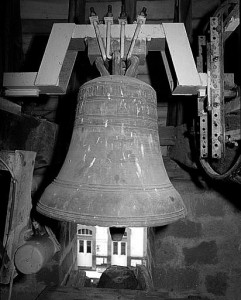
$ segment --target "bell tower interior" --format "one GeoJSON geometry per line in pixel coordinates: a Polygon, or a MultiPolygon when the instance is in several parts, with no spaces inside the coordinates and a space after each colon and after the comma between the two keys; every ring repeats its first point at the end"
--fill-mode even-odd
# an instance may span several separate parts
{"type": "Polygon", "coordinates": [[[241,223],[240,193],[241,189],[240,113],[240,5],[238,0],[120,0],[36,0],[13,0],[0,3],[0,185],[1,193],[0,285],[1,299],[12,300],[23,298],[27,300],[82,299],[164,299],[239,300],[241,292],[241,241],[240,237],[241,223]]]}

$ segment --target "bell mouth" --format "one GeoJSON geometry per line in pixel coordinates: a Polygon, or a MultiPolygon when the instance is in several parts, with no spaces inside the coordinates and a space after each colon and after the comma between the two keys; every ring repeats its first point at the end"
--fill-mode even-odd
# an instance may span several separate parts
{"type": "Polygon", "coordinates": [[[66,221],[95,226],[110,227],[152,227],[166,225],[186,216],[186,209],[179,194],[174,188],[171,183],[160,188],[146,189],[120,189],[116,190],[109,188],[96,191],[92,186],[76,189],[72,187],[60,186],[53,182],[44,192],[37,206],[37,211],[51,218],[66,221]]]}
{"type": "Polygon", "coordinates": [[[109,231],[111,236],[112,241],[121,241],[124,235],[126,228],[124,227],[109,227],[109,231]]]}

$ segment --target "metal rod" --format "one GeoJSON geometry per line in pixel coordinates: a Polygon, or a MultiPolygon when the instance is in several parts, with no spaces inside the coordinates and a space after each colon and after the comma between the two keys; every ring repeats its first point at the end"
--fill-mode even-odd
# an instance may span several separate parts
{"type": "Polygon", "coordinates": [[[110,43],[111,27],[111,21],[107,21],[107,31],[106,36],[107,34],[106,41],[106,55],[108,59],[111,59],[110,52],[110,43]]]}
{"type": "Polygon", "coordinates": [[[125,40],[125,27],[126,21],[121,21],[121,25],[120,40],[120,55],[122,60],[124,56],[124,50],[125,44],[124,46],[125,40]]]}
{"type": "Polygon", "coordinates": [[[131,56],[135,45],[136,40],[138,37],[139,33],[141,29],[142,24],[145,24],[146,18],[146,9],[144,6],[141,12],[139,16],[138,14],[137,20],[137,24],[133,38],[127,55],[127,60],[130,59],[131,56]]]}
{"type": "Polygon", "coordinates": [[[136,40],[138,37],[141,27],[143,23],[142,21],[139,21],[137,24],[134,35],[132,40],[131,45],[128,52],[127,56],[127,60],[130,59],[131,56],[135,45],[136,40]]]}
{"type": "Polygon", "coordinates": [[[101,37],[100,32],[97,21],[94,21],[93,24],[95,31],[98,42],[100,49],[101,54],[104,61],[105,61],[107,57],[106,58],[106,53],[102,38],[101,37]]]}
{"type": "Polygon", "coordinates": [[[108,9],[107,14],[104,18],[105,23],[107,27],[106,32],[106,55],[108,59],[111,59],[110,51],[111,39],[111,24],[113,24],[113,18],[112,9],[112,5],[108,5],[108,9]]]}

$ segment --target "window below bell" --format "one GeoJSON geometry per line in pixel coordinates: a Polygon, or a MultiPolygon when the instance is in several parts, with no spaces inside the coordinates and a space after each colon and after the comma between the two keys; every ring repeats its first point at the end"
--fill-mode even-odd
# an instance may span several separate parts
{"type": "Polygon", "coordinates": [[[126,255],[126,244],[127,243],[123,242],[121,244],[121,255],[126,255]]]}
{"type": "Polygon", "coordinates": [[[84,241],[83,240],[79,240],[79,252],[82,253],[84,252],[84,241]]]}
{"type": "Polygon", "coordinates": [[[91,253],[92,249],[91,251],[91,241],[87,241],[87,253],[91,253]]]}
{"type": "Polygon", "coordinates": [[[78,229],[78,233],[79,235],[83,235],[92,236],[92,230],[84,228],[80,228],[82,229],[78,229]]]}
{"type": "Polygon", "coordinates": [[[118,242],[113,242],[113,255],[117,255],[118,253],[118,242]]]}

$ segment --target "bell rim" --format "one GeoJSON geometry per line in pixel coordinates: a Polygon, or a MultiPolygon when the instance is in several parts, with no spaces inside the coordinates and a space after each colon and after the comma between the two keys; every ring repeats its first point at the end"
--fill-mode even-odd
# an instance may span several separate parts
{"type": "Polygon", "coordinates": [[[53,218],[60,221],[64,221],[88,225],[88,226],[119,227],[155,227],[167,225],[174,222],[186,217],[187,213],[185,206],[181,209],[172,213],[166,213],[162,215],[166,217],[162,219],[160,214],[155,216],[145,216],[147,217],[139,216],[140,217],[133,216],[130,222],[130,217],[126,217],[120,216],[121,217],[113,216],[101,216],[73,213],[68,212],[52,208],[49,207],[41,203],[39,203],[36,209],[40,213],[48,217],[53,218]]]}

